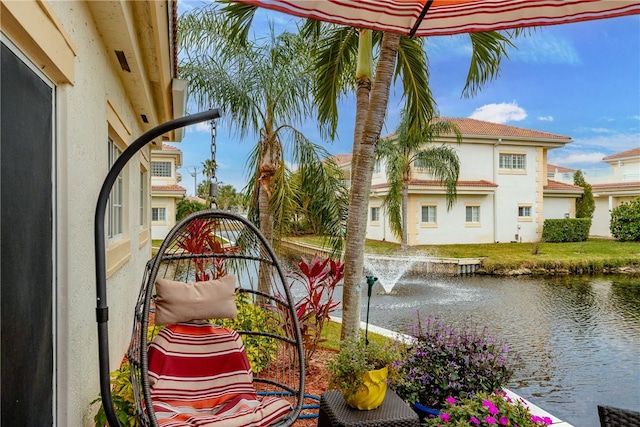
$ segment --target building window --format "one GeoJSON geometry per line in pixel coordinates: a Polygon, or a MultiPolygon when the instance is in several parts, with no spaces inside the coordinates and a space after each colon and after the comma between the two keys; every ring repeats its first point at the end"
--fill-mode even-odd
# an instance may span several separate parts
{"type": "Polygon", "coordinates": [[[466,206],[466,216],[465,221],[468,223],[476,223],[480,222],[480,206],[466,206]]]}
{"type": "Polygon", "coordinates": [[[139,225],[144,229],[145,223],[145,201],[147,196],[146,185],[146,173],[141,170],[140,173],[139,205],[139,214],[140,218],[139,221],[139,225]]]}
{"type": "Polygon", "coordinates": [[[518,209],[518,217],[525,218],[530,218],[531,216],[531,206],[519,206],[518,209]]]}
{"type": "Polygon", "coordinates": [[[434,205],[430,205],[428,206],[422,206],[421,218],[421,222],[426,223],[436,223],[437,217],[437,207],[434,205]]]}
{"type": "MultiPolygon", "coordinates": [[[[108,237],[112,239],[122,234],[123,232],[123,178],[122,173],[120,173],[113,185],[110,195],[108,206],[108,237]]],[[[109,150],[109,165],[111,168],[122,152],[112,139],[108,138],[109,150]]]]}
{"type": "Polygon", "coordinates": [[[374,165],[374,171],[373,169],[374,174],[378,174],[381,173],[381,162],[378,160],[377,160],[374,165]]]}
{"type": "Polygon", "coordinates": [[[166,208],[152,208],[152,221],[166,221],[166,208]]]}
{"type": "Polygon", "coordinates": [[[157,177],[172,177],[171,168],[171,162],[151,162],[151,170],[152,176],[157,177]]]}
{"type": "Polygon", "coordinates": [[[525,170],[525,154],[505,154],[501,153],[499,156],[499,169],[518,170],[525,170]]]}
{"type": "Polygon", "coordinates": [[[380,208],[378,207],[371,207],[371,220],[372,222],[376,222],[380,221],[380,208]]]}

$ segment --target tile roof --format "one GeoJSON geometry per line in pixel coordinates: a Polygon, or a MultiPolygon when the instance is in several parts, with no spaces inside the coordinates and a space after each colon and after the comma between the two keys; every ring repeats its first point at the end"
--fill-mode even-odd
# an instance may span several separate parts
{"type": "Polygon", "coordinates": [[[183,187],[179,185],[174,184],[172,185],[153,185],[152,187],[152,191],[175,191],[186,192],[186,188],[183,187]]]}
{"type": "MultiPolygon", "coordinates": [[[[483,180],[476,181],[458,181],[457,187],[466,187],[489,188],[494,188],[498,187],[498,185],[489,181],[483,180]]],[[[434,180],[411,180],[408,185],[416,185],[428,187],[429,186],[443,186],[442,181],[434,180]]],[[[389,184],[385,183],[370,186],[372,189],[387,188],[389,184]]]]}
{"type": "Polygon", "coordinates": [[[571,137],[545,132],[538,131],[484,121],[468,118],[460,118],[442,117],[441,120],[450,120],[458,126],[463,135],[471,135],[516,137],[542,139],[554,139],[564,141],[571,141],[571,137]]]}
{"type": "Polygon", "coordinates": [[[343,153],[341,154],[334,154],[333,158],[337,165],[345,164],[351,162],[352,158],[352,154],[347,154],[343,153]]]}
{"type": "Polygon", "coordinates": [[[558,170],[556,171],[560,173],[569,172],[576,172],[576,170],[574,169],[569,168],[555,165],[549,164],[547,164],[547,170],[550,171],[554,170],[552,171],[558,170]]]}
{"type": "Polygon", "coordinates": [[[567,190],[578,191],[582,192],[583,191],[582,187],[571,184],[568,184],[552,180],[548,180],[548,185],[544,186],[544,190],[567,190]]]}
{"type": "Polygon", "coordinates": [[[181,151],[180,149],[171,145],[164,143],[162,145],[162,151],[181,151]]]}
{"type": "Polygon", "coordinates": [[[636,156],[640,156],[640,147],[636,148],[617,153],[604,157],[603,160],[613,160],[621,158],[636,156]]]}
{"type": "Polygon", "coordinates": [[[640,189],[640,181],[635,182],[621,182],[617,183],[599,184],[592,184],[592,191],[601,191],[610,190],[617,189],[615,190],[628,189],[632,189],[636,188],[640,189]]]}

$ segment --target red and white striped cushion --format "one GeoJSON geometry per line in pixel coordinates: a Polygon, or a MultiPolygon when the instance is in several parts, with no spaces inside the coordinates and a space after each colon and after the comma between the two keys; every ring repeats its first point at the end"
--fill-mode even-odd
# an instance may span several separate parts
{"type": "Polygon", "coordinates": [[[285,417],[291,409],[290,402],[276,397],[258,398],[252,382],[252,372],[241,338],[235,331],[209,324],[178,323],[166,326],[151,343],[148,352],[150,382],[154,409],[159,425],[166,427],[196,426],[201,427],[267,426],[285,417]]]}

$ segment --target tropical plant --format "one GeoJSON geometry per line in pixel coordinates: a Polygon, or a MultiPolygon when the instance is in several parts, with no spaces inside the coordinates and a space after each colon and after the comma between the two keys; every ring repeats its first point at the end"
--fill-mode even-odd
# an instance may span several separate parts
{"type": "Polygon", "coordinates": [[[279,323],[272,312],[253,303],[249,295],[241,292],[236,295],[236,306],[238,310],[237,318],[231,319],[214,319],[210,322],[239,331],[261,332],[260,334],[246,335],[242,336],[245,350],[253,372],[257,374],[269,366],[269,364],[277,358],[279,348],[277,340],[269,337],[268,334],[282,334],[279,323]]]}
{"type": "Polygon", "coordinates": [[[364,339],[356,338],[350,338],[341,342],[340,351],[335,358],[327,361],[327,365],[329,372],[329,387],[341,390],[344,395],[347,399],[354,396],[364,385],[364,374],[370,371],[380,369],[385,367],[392,368],[393,362],[398,360],[399,355],[396,346],[389,344],[382,344],[376,341],[370,341],[367,343],[364,339]]]}
{"type": "Polygon", "coordinates": [[[195,200],[191,200],[184,198],[178,202],[176,209],[176,220],[180,220],[192,213],[195,212],[207,209],[207,206],[195,200]]]}
{"type": "MultiPolygon", "coordinates": [[[[124,360],[119,368],[111,373],[112,395],[112,400],[116,416],[121,424],[121,425],[131,427],[136,427],[140,425],[136,415],[136,405],[134,397],[130,374],[130,366],[129,362],[124,360]]],[[[108,424],[104,408],[101,404],[94,418],[95,427],[104,427],[108,424]]],[[[91,405],[102,401],[100,396],[91,402],[91,405]]]]}
{"type": "Polygon", "coordinates": [[[415,338],[413,345],[407,347],[396,365],[398,375],[392,386],[399,396],[408,402],[418,402],[431,408],[440,409],[444,407],[447,397],[463,398],[472,396],[482,391],[489,392],[501,389],[510,380],[519,360],[518,355],[510,355],[510,349],[489,333],[486,327],[482,328],[467,326],[460,328],[451,327],[436,319],[428,318],[421,321],[418,317],[418,324],[409,331],[415,338]]]}
{"type": "Polygon", "coordinates": [[[576,212],[576,218],[586,218],[590,220],[593,218],[593,214],[595,210],[595,201],[593,196],[592,187],[585,179],[582,171],[578,170],[574,173],[574,179],[573,181],[574,185],[579,186],[583,188],[583,194],[575,200],[576,212]]]}
{"type": "MultiPolygon", "coordinates": [[[[259,228],[269,243],[274,243],[273,235],[281,235],[286,229],[286,220],[297,206],[293,201],[294,190],[289,179],[291,173],[284,160],[297,165],[299,170],[316,172],[315,180],[330,179],[325,168],[306,167],[320,163],[330,156],[324,148],[309,141],[297,127],[310,117],[314,109],[312,96],[313,76],[308,42],[298,35],[286,32],[276,35],[272,28],[269,35],[260,40],[240,39],[229,24],[229,17],[219,11],[214,3],[208,7],[197,8],[179,18],[179,30],[181,59],[179,70],[181,77],[190,80],[190,93],[199,108],[207,108],[216,103],[223,111],[223,119],[243,138],[254,134],[257,140],[247,162],[247,169],[250,175],[246,189],[251,196],[249,215],[252,220],[259,222],[259,228]]],[[[335,192],[317,193],[318,201],[326,206],[339,204],[341,200],[335,192]]],[[[328,230],[335,230],[332,224],[341,217],[322,218],[328,230]]]]}
{"type": "Polygon", "coordinates": [[[523,401],[514,401],[503,391],[491,392],[481,392],[469,398],[458,399],[451,397],[446,399],[447,403],[442,412],[438,417],[426,419],[423,425],[428,426],[441,426],[445,425],[490,427],[497,426],[540,427],[552,424],[552,420],[548,417],[541,417],[530,413],[529,409],[523,401]]]}
{"type": "Polygon", "coordinates": [[[637,197],[628,202],[623,202],[611,211],[610,229],[612,236],[621,241],[640,241],[640,197],[637,197]]]}
{"type": "Polygon", "coordinates": [[[387,195],[384,200],[384,206],[389,215],[390,227],[395,236],[401,238],[401,249],[406,250],[408,246],[407,218],[409,197],[408,190],[414,169],[431,174],[436,180],[441,182],[446,191],[447,208],[451,207],[457,196],[456,187],[460,170],[459,159],[454,149],[448,145],[428,146],[436,138],[442,135],[454,135],[460,144],[462,136],[456,124],[448,120],[434,120],[430,122],[419,132],[413,132],[409,127],[409,116],[406,111],[402,111],[400,123],[393,137],[380,139],[377,148],[377,158],[385,161],[387,180],[389,187],[387,195]]]}
{"type": "MultiPolygon", "coordinates": [[[[401,77],[409,119],[409,129],[422,130],[434,115],[435,105],[428,84],[429,73],[423,39],[406,37],[396,33],[385,33],[308,21],[303,32],[310,39],[306,49],[315,56],[316,82],[314,88],[315,103],[318,108],[319,123],[329,125],[329,136],[335,136],[338,119],[338,101],[355,88],[356,98],[356,119],[352,155],[351,183],[345,247],[345,276],[343,290],[342,338],[357,335],[360,323],[360,290],[364,260],[363,248],[366,234],[367,210],[377,143],[384,123],[388,104],[390,87],[394,78],[401,77]],[[378,54],[374,65],[374,46],[378,54]]],[[[472,59],[463,92],[463,96],[472,96],[487,82],[497,77],[502,58],[507,56],[506,48],[513,45],[509,39],[522,31],[469,33],[472,49],[472,59]]],[[[246,40],[256,7],[230,2],[223,10],[229,22],[229,27],[239,40],[246,40]]]]}
{"type": "Polygon", "coordinates": [[[311,260],[307,260],[304,256],[296,265],[297,269],[290,271],[288,275],[291,279],[290,286],[293,290],[300,285],[304,290],[304,294],[295,304],[296,314],[302,334],[305,351],[305,366],[309,366],[310,361],[318,346],[323,341],[322,332],[325,325],[330,319],[330,314],[338,308],[340,302],[333,299],[333,295],[336,285],[342,280],[344,267],[342,263],[329,258],[322,260],[317,255],[311,260]]]}

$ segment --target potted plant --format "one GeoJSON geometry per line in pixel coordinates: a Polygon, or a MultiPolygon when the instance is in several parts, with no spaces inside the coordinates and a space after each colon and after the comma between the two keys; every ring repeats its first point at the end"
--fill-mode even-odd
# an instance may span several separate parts
{"type": "Polygon", "coordinates": [[[542,417],[531,414],[527,406],[520,401],[514,401],[506,395],[505,391],[497,391],[493,393],[479,392],[470,398],[458,399],[451,397],[446,399],[446,404],[439,416],[426,419],[423,426],[463,425],[483,427],[506,426],[533,427],[545,427],[553,423],[549,417],[542,417]]]}
{"type": "Polygon", "coordinates": [[[418,322],[411,332],[415,339],[413,343],[404,350],[396,367],[398,372],[392,384],[394,391],[404,400],[412,404],[418,413],[423,418],[442,410],[447,404],[445,399],[452,397],[457,399],[470,397],[480,392],[491,392],[502,389],[511,378],[515,368],[519,366],[519,356],[511,353],[509,348],[498,340],[484,328],[465,326],[456,328],[445,324],[437,319],[427,318],[418,322]]]}
{"type": "Polygon", "coordinates": [[[342,342],[340,351],[334,360],[328,360],[328,368],[330,373],[329,386],[341,391],[347,404],[354,409],[369,410],[377,408],[382,402],[386,393],[388,375],[394,361],[397,357],[397,353],[390,344],[382,344],[376,341],[367,342],[361,339],[350,339],[342,342]]]}

